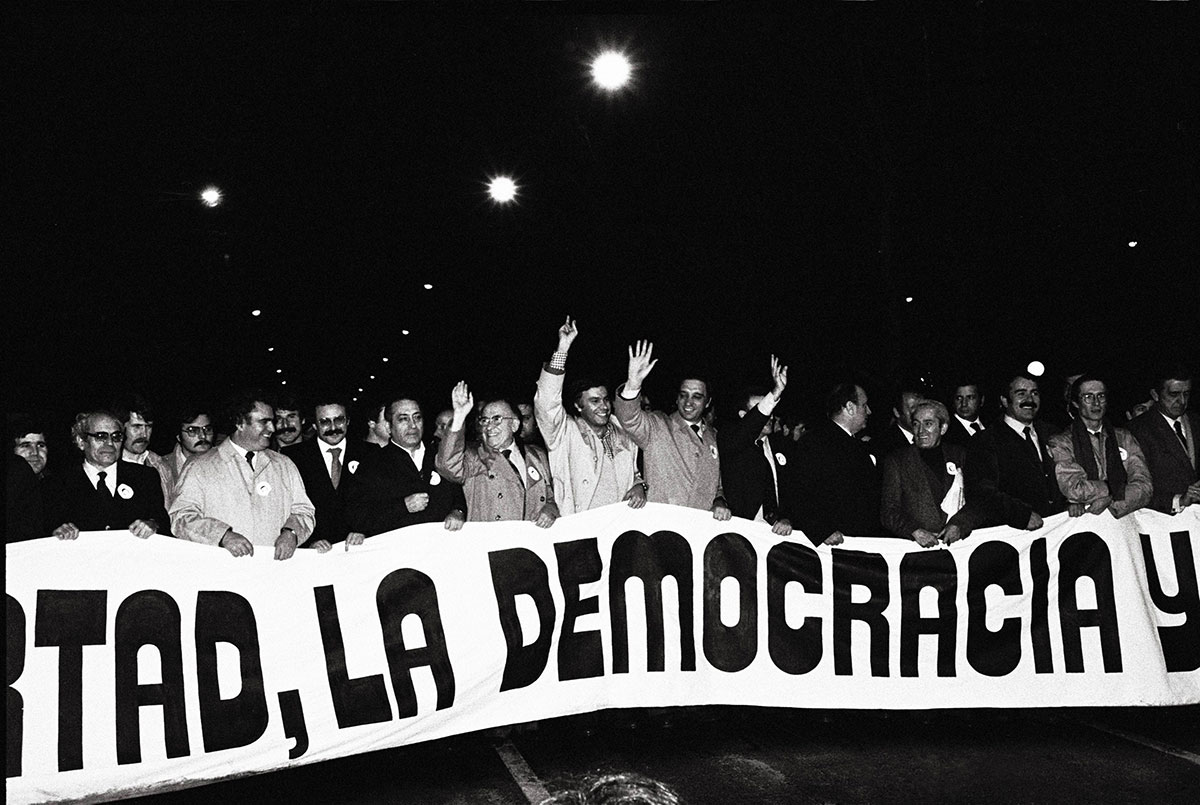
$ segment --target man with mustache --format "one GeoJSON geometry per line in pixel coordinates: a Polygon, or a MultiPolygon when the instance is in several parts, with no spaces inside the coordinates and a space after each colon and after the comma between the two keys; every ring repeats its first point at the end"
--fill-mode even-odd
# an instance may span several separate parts
{"type": "Polygon", "coordinates": [[[174,488],[175,478],[170,466],[160,456],[149,449],[155,418],[155,414],[149,403],[139,395],[132,395],[113,406],[113,411],[121,420],[125,436],[121,460],[154,468],[159,474],[164,500],[170,500],[174,488]]]}
{"type": "Polygon", "coordinates": [[[316,511],[316,523],[310,539],[300,547],[311,547],[322,553],[329,551],[334,543],[345,542],[345,550],[362,543],[365,534],[350,529],[346,522],[345,509],[348,492],[361,463],[373,449],[363,442],[347,438],[350,424],[346,402],[334,396],[324,396],[313,406],[313,420],[316,424],[317,438],[309,441],[298,441],[283,450],[282,454],[292,459],[300,473],[306,492],[316,511]]]}
{"type": "Polygon", "coordinates": [[[645,480],[649,485],[647,500],[707,510],[718,520],[730,520],[731,511],[723,495],[716,430],[705,423],[705,415],[712,402],[706,380],[694,377],[683,378],[678,391],[675,412],[669,413],[642,410],[640,401],[642,384],[657,362],[652,356],[653,344],[643,340],[630,347],[627,380],[619,388],[614,407],[618,421],[643,452],[645,480]]]}
{"type": "MultiPolygon", "coordinates": [[[[190,405],[173,418],[177,424],[175,448],[171,453],[163,457],[163,461],[169,468],[177,483],[185,464],[191,457],[208,452],[214,445],[215,434],[210,414],[205,408],[190,405]]],[[[173,497],[174,489],[167,501],[168,505],[173,497]]]]}
{"type": "Polygon", "coordinates": [[[260,391],[240,394],[228,407],[227,421],[232,427],[229,437],[215,448],[194,457],[185,463],[170,510],[172,527],[178,537],[225,548],[233,557],[252,556],[255,546],[273,549],[275,560],[287,560],[311,535],[314,525],[314,510],[293,460],[270,449],[275,420],[273,408],[260,391]]]}
{"type": "Polygon", "coordinates": [[[1036,530],[1042,527],[1043,518],[1063,510],[1064,504],[1055,479],[1053,463],[1046,451],[1047,441],[1054,431],[1049,425],[1037,419],[1041,398],[1037,380],[1023,372],[1012,376],[1000,396],[1004,411],[1002,420],[971,439],[968,447],[965,477],[966,503],[979,510],[983,526],[1006,525],[1017,529],[1036,530]]]}
{"type": "Polygon", "coordinates": [[[1084,373],[1072,383],[1071,403],[1075,413],[1070,429],[1049,439],[1049,449],[1055,464],[1055,474],[1059,488],[1067,501],[1069,514],[1076,518],[1084,513],[1099,514],[1107,509],[1117,519],[1148,504],[1152,494],[1152,482],[1141,447],[1128,430],[1114,427],[1106,417],[1108,400],[1106,385],[1102,379],[1084,373]]]}
{"type": "Polygon", "coordinates": [[[117,416],[107,411],[95,410],[78,414],[72,428],[72,436],[83,457],[83,462],[56,474],[45,489],[46,527],[45,532],[62,540],[75,540],[82,531],[127,530],[135,536],[144,539],[155,533],[167,533],[168,518],[165,510],[160,477],[153,468],[119,460],[125,433],[117,416]]]}
{"type": "Polygon", "coordinates": [[[273,445],[278,451],[307,440],[311,437],[305,431],[306,423],[299,403],[296,398],[288,394],[281,394],[275,400],[276,404],[273,409],[275,413],[275,427],[273,439],[273,445]]]}
{"type": "Polygon", "coordinates": [[[1129,429],[1144,451],[1153,484],[1153,492],[1150,507],[1166,513],[1178,513],[1188,506],[1200,502],[1200,476],[1197,471],[1200,448],[1196,443],[1200,436],[1200,416],[1188,410],[1193,377],[1186,367],[1175,366],[1159,371],[1150,393],[1154,405],[1129,423],[1129,429]]]}

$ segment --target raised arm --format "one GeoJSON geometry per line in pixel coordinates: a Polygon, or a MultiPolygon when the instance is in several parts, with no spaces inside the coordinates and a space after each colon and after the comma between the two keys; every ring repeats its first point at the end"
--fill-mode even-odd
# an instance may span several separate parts
{"type": "Polygon", "coordinates": [[[644,448],[652,427],[649,417],[641,409],[639,400],[642,384],[657,363],[657,359],[652,359],[653,343],[640,339],[636,344],[628,348],[629,360],[626,382],[619,388],[614,403],[614,410],[621,425],[629,434],[635,443],[644,448]]]}
{"type": "Polygon", "coordinates": [[[465,438],[464,427],[466,420],[474,408],[474,399],[465,381],[460,381],[452,391],[452,400],[453,415],[449,431],[439,446],[436,462],[437,471],[448,479],[460,484],[465,481],[465,438]]]}
{"type": "Polygon", "coordinates": [[[539,429],[548,449],[553,449],[560,441],[564,430],[568,423],[567,416],[562,404],[562,391],[567,355],[571,345],[578,334],[576,323],[568,316],[563,324],[558,330],[558,346],[549,363],[544,365],[538,379],[536,392],[534,398],[534,410],[539,429]]]}

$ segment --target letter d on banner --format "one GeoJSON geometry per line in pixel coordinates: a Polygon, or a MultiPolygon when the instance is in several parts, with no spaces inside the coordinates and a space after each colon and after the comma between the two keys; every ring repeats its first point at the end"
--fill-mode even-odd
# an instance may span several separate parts
{"type": "Polygon", "coordinates": [[[547,567],[535,553],[525,548],[514,548],[488,553],[500,621],[506,641],[507,655],[500,690],[504,691],[527,686],[537,680],[546,667],[552,640],[556,611],[550,591],[547,567]],[[527,593],[534,600],[539,616],[539,631],[536,641],[525,647],[516,605],[516,596],[527,593]]]}
{"type": "Polygon", "coordinates": [[[250,603],[240,595],[225,591],[201,591],[197,593],[195,638],[196,642],[197,674],[202,730],[205,752],[211,752],[249,745],[264,734],[269,718],[264,687],[256,620],[250,603]],[[216,646],[220,641],[236,646],[239,654],[241,689],[238,695],[228,700],[221,699],[219,691],[216,646]]]}

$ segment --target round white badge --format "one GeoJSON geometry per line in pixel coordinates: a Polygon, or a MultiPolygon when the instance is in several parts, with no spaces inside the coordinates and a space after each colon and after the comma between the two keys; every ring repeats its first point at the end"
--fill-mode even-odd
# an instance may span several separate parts
{"type": "Polygon", "coordinates": [[[1123,448],[1118,448],[1120,460],[1124,462],[1128,459],[1128,452],[1123,448]]]}
{"type": "Polygon", "coordinates": [[[441,481],[440,475],[435,471],[431,471],[429,483],[432,486],[440,485],[441,481]]]}
{"type": "Polygon", "coordinates": [[[530,479],[534,481],[540,480],[540,475],[535,467],[531,466],[527,466],[527,473],[530,479]]]}
{"type": "Polygon", "coordinates": [[[787,462],[786,457],[781,453],[777,452],[775,455],[775,460],[779,466],[786,466],[787,462]]]}
{"type": "Polygon", "coordinates": [[[359,461],[353,460],[348,463],[347,466],[348,471],[352,474],[356,472],[359,466],[359,461]]]}
{"type": "Polygon", "coordinates": [[[947,474],[954,475],[958,474],[958,469],[956,465],[952,462],[946,462],[946,470],[947,474]]]}
{"type": "Polygon", "coordinates": [[[716,446],[712,445],[710,448],[711,455],[714,460],[718,460],[718,451],[716,446]]]}
{"type": "Polygon", "coordinates": [[[268,482],[264,481],[257,485],[256,490],[257,494],[264,497],[268,496],[272,489],[271,485],[268,482]]]}
{"type": "Polygon", "coordinates": [[[125,484],[120,484],[117,488],[117,494],[122,498],[127,500],[132,498],[134,494],[132,488],[125,484]]]}

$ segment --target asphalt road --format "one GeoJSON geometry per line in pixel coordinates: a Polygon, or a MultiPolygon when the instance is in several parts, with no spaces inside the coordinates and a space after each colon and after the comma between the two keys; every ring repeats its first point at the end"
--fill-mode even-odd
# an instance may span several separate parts
{"type": "Polygon", "coordinates": [[[526,805],[594,774],[630,770],[661,780],[676,789],[688,803],[1034,803],[1200,803],[1200,706],[1168,708],[898,711],[826,711],[721,707],[607,711],[474,734],[133,800],[156,805],[224,802],[434,803],[526,805]]]}

